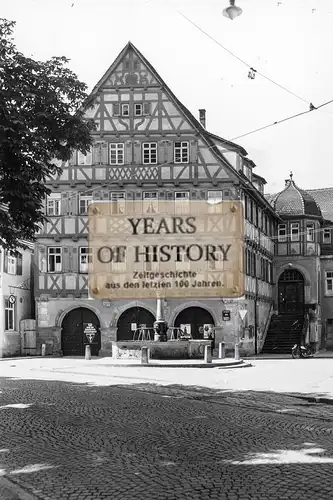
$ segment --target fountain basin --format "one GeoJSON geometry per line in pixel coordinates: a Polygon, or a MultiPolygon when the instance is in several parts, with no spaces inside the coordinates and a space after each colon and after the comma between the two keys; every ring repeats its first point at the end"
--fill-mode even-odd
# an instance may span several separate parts
{"type": "Polygon", "coordinates": [[[120,341],[112,342],[112,358],[117,359],[141,359],[141,347],[148,347],[150,351],[150,359],[200,359],[204,357],[204,349],[206,345],[211,345],[211,341],[202,339],[192,339],[190,340],[168,340],[167,342],[149,341],[120,341]]]}

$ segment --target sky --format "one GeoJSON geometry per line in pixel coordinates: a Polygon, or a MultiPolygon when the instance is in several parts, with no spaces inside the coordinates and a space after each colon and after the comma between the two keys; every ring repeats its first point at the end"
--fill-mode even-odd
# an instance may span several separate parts
{"type": "Polygon", "coordinates": [[[222,10],[229,4],[229,0],[0,0],[0,16],[16,22],[15,38],[17,46],[25,55],[41,60],[63,55],[70,59],[70,67],[91,90],[127,43],[131,41],[151,63],[178,98],[197,118],[199,107],[207,110],[207,130],[242,145],[257,166],[255,172],[267,179],[266,192],[274,193],[284,188],[284,180],[293,172],[295,182],[303,189],[333,186],[332,162],[330,148],[333,136],[333,103],[318,110],[238,139],[242,135],[290,116],[308,110],[310,102],[317,106],[333,99],[333,38],[331,34],[333,19],[333,0],[236,0],[236,4],[243,9],[242,15],[232,21],[222,16],[222,10]],[[248,67],[222,48],[219,43],[267,78],[256,75],[254,81],[248,78],[248,67]],[[210,38],[184,18],[181,13],[209,34],[210,38]]]}

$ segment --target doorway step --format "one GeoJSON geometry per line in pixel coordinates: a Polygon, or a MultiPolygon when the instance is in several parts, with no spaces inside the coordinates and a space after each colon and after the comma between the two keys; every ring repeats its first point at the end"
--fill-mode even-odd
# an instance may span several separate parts
{"type": "Polygon", "coordinates": [[[264,354],[290,354],[294,343],[300,343],[304,320],[304,312],[293,312],[291,313],[286,313],[272,316],[262,352],[264,354]]]}

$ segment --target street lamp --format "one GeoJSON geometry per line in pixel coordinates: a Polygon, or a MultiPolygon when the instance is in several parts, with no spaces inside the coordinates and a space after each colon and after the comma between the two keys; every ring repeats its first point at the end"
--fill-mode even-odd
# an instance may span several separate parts
{"type": "Polygon", "coordinates": [[[236,6],[235,5],[235,0],[229,0],[231,5],[223,10],[223,14],[224,16],[230,18],[228,19],[234,20],[236,17],[241,15],[242,13],[242,9],[236,6]]]}

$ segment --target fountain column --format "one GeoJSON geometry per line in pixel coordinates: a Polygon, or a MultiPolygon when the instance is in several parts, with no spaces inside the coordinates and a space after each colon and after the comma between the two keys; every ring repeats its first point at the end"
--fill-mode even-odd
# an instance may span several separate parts
{"type": "Polygon", "coordinates": [[[154,324],[154,328],[155,332],[154,339],[155,341],[166,342],[167,340],[167,335],[168,325],[165,319],[164,310],[164,299],[158,298],[157,299],[157,305],[156,320],[154,324]]]}

